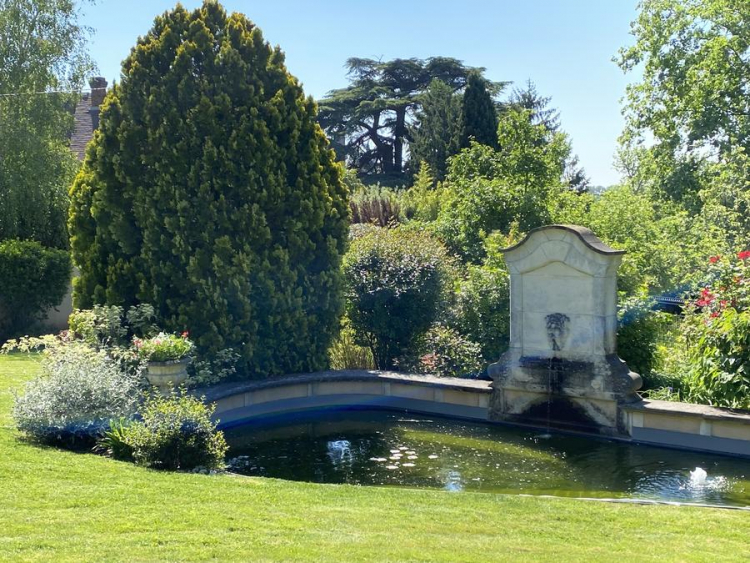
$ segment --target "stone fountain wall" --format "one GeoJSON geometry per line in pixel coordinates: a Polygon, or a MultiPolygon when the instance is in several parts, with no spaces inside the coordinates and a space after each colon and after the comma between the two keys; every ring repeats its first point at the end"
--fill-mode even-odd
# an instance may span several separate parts
{"type": "Polygon", "coordinates": [[[493,385],[490,419],[576,430],[595,431],[607,434],[625,434],[627,429],[622,406],[639,399],[635,392],[641,385],[640,376],[630,371],[616,353],[617,311],[617,272],[624,253],[608,247],[587,228],[564,225],[551,225],[534,230],[520,243],[503,251],[510,272],[511,304],[511,333],[509,350],[489,370],[493,385]]]}

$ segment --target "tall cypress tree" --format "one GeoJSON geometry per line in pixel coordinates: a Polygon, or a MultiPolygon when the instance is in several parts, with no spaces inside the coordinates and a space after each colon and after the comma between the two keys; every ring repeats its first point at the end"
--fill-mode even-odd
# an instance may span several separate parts
{"type": "Polygon", "coordinates": [[[208,357],[228,347],[241,354],[240,368],[248,377],[320,369],[326,364],[326,350],[337,329],[342,306],[340,268],[348,233],[347,195],[326,138],[316,122],[316,106],[284,67],[284,55],[264,41],[260,30],[241,14],[228,15],[218,3],[208,1],[191,13],[179,6],[159,17],[123,63],[120,83],[108,94],[101,111],[100,126],[73,187],[69,226],[74,259],[81,273],[75,284],[75,300],[78,307],[101,303],[127,306],[144,302],[154,304],[164,328],[174,331],[189,329],[200,351],[208,357]]]}
{"type": "Polygon", "coordinates": [[[462,111],[462,118],[461,147],[468,147],[472,139],[481,144],[497,147],[497,133],[498,123],[495,105],[490,94],[487,89],[485,81],[478,72],[470,72],[466,89],[464,93],[462,111]]]}

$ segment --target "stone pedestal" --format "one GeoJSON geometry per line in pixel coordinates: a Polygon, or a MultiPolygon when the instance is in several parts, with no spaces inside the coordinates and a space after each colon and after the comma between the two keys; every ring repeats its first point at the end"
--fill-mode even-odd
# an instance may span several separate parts
{"type": "Polygon", "coordinates": [[[635,392],[641,385],[640,376],[630,371],[616,353],[617,309],[617,272],[624,253],[608,247],[589,230],[581,227],[564,225],[552,225],[533,230],[518,244],[503,251],[510,274],[511,308],[511,333],[509,350],[488,371],[494,382],[490,418],[495,419],[565,429],[617,434],[626,432],[619,406],[639,399],[635,392]]]}

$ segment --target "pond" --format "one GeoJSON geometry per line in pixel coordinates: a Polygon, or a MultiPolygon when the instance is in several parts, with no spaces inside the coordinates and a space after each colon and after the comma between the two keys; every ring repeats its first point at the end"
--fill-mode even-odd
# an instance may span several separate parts
{"type": "Polygon", "coordinates": [[[361,485],[431,488],[452,491],[539,494],[577,497],[628,498],[738,506],[750,506],[750,460],[561,434],[547,434],[519,428],[384,411],[329,411],[295,416],[271,423],[254,423],[225,431],[230,447],[233,470],[241,474],[320,483],[343,483],[361,485]]]}

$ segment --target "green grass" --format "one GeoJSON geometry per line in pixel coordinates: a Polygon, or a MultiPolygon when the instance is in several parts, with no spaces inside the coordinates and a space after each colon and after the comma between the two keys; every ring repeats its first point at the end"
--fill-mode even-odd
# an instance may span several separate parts
{"type": "Polygon", "coordinates": [[[197,560],[244,561],[291,560],[366,561],[375,560],[476,561],[509,560],[572,561],[624,559],[642,561],[731,561],[750,556],[750,516],[747,512],[687,507],[621,505],[573,500],[293,483],[270,479],[154,472],[98,456],[35,446],[19,439],[9,416],[12,399],[9,390],[35,374],[38,366],[26,356],[0,357],[0,560],[109,561],[197,560]]]}

